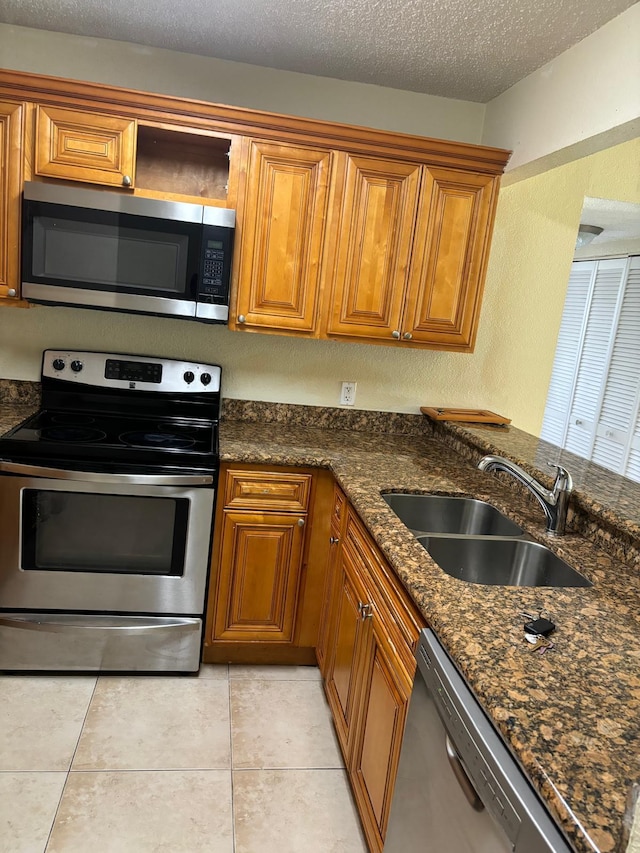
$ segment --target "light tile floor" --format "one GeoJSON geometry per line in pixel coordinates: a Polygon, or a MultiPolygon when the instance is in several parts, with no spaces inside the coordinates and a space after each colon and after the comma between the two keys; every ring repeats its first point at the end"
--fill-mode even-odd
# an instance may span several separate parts
{"type": "Polygon", "coordinates": [[[199,677],[43,676],[0,676],[0,853],[200,853],[364,853],[366,849],[316,667],[264,667],[203,665],[199,677]]]}

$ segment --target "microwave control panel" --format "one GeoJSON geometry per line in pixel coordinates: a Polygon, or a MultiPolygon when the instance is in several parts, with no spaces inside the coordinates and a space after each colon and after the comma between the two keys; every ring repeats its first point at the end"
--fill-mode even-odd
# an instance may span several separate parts
{"type": "Polygon", "coordinates": [[[227,304],[229,295],[232,229],[217,226],[203,225],[203,231],[200,279],[198,289],[198,302],[218,304],[227,304]]]}

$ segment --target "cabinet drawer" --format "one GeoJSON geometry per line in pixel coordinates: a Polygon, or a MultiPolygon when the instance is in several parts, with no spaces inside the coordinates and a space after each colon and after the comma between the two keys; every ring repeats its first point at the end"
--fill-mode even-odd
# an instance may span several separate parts
{"type": "Polygon", "coordinates": [[[312,479],[312,474],[300,474],[236,471],[227,471],[224,505],[229,508],[237,508],[301,512],[306,512],[308,508],[312,479]]]}

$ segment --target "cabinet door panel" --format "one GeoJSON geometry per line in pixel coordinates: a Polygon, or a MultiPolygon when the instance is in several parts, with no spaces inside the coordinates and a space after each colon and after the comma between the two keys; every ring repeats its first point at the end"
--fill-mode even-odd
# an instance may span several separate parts
{"type": "Polygon", "coordinates": [[[107,185],[122,186],[125,178],[130,182],[125,185],[133,187],[137,124],[135,120],[121,117],[61,108],[37,106],[35,173],[39,175],[107,185]]]}
{"type": "Polygon", "coordinates": [[[240,316],[245,317],[236,328],[260,327],[269,329],[312,333],[316,332],[320,277],[331,152],[251,141],[246,193],[242,214],[242,240],[235,322],[240,316]]]}
{"type": "Polygon", "coordinates": [[[333,604],[336,592],[337,575],[346,514],[346,498],[339,486],[335,483],[334,490],[330,524],[330,539],[324,590],[323,604],[316,653],[318,664],[324,678],[327,678],[328,654],[328,645],[331,637],[333,616],[335,609],[333,604]]]}
{"type": "Polygon", "coordinates": [[[363,622],[359,606],[365,599],[363,589],[357,580],[348,555],[343,547],[340,552],[332,628],[332,634],[329,645],[326,687],[328,700],[332,710],[337,733],[346,761],[350,752],[354,731],[353,725],[359,691],[358,670],[360,648],[367,635],[367,625],[363,622]]]}
{"type": "Polygon", "coordinates": [[[259,514],[225,511],[223,525],[214,632],[215,640],[293,642],[298,591],[302,566],[303,526],[299,525],[299,516],[273,513],[259,514]]]}
{"type": "Polygon", "coordinates": [[[355,794],[371,850],[381,851],[387,826],[411,687],[409,678],[386,645],[383,627],[375,615],[370,643],[364,656],[363,671],[364,682],[351,770],[355,794]]]}
{"type": "Polygon", "coordinates": [[[460,172],[447,169],[425,168],[425,172],[406,309],[402,323],[404,333],[410,333],[414,342],[440,344],[450,348],[471,349],[474,342],[486,266],[491,228],[492,202],[497,181],[491,176],[460,172]]]}
{"type": "Polygon", "coordinates": [[[22,164],[21,149],[24,105],[12,103],[0,103],[0,298],[19,297],[19,242],[20,220],[20,195],[22,183],[22,164]]]}
{"type": "Polygon", "coordinates": [[[339,240],[327,332],[329,336],[338,335],[387,339],[392,340],[392,331],[400,329],[400,321],[404,299],[420,176],[420,166],[412,163],[389,162],[363,157],[348,157],[339,229],[339,240]]]}

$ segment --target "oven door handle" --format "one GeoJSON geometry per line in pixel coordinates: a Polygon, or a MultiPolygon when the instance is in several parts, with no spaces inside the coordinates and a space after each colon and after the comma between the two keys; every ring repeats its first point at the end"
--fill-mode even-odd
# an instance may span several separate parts
{"type": "Polygon", "coordinates": [[[65,480],[76,480],[98,483],[140,485],[161,485],[174,486],[211,485],[214,481],[213,475],[162,475],[90,472],[27,465],[8,461],[0,460],[0,472],[65,480]]]}
{"type": "Polygon", "coordinates": [[[117,617],[70,616],[65,614],[53,614],[45,616],[41,614],[13,614],[5,617],[0,617],[0,627],[40,632],[85,635],[91,631],[112,631],[120,635],[138,636],[145,634],[171,633],[179,631],[188,633],[198,631],[201,625],[201,619],[193,617],[130,617],[119,621],[117,617]]]}

